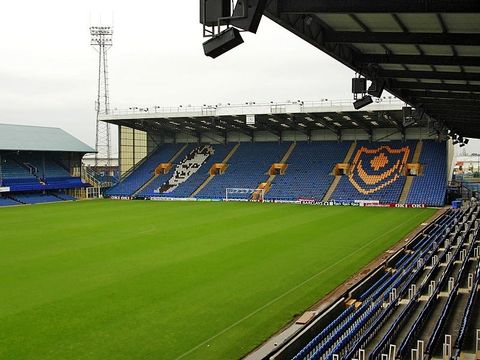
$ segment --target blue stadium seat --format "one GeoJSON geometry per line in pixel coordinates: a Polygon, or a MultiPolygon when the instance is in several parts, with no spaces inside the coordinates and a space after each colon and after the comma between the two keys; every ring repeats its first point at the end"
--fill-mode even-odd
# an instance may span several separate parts
{"type": "Polygon", "coordinates": [[[420,158],[420,162],[423,166],[423,175],[415,177],[407,199],[407,203],[412,204],[425,204],[433,206],[444,206],[447,184],[447,165],[446,146],[444,142],[424,141],[422,152],[420,158]]]}

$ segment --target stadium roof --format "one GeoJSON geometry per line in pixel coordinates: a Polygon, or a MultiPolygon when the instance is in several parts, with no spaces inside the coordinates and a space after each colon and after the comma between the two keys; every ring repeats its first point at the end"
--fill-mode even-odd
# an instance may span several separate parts
{"type": "Polygon", "coordinates": [[[303,39],[369,79],[384,79],[387,90],[416,108],[421,108],[438,122],[437,127],[450,129],[461,135],[480,138],[480,1],[476,0],[373,0],[351,1],[325,0],[270,0],[265,12],[266,16],[303,39]]]}
{"type": "MultiPolygon", "coordinates": [[[[147,108],[131,108],[127,110],[113,110],[111,114],[99,117],[104,121],[141,130],[154,131],[163,131],[169,133],[188,133],[194,136],[208,132],[217,133],[222,136],[227,132],[240,132],[250,136],[255,131],[267,131],[281,137],[281,132],[287,130],[293,130],[308,134],[314,130],[327,129],[340,136],[343,129],[360,129],[371,135],[374,128],[392,128],[400,132],[404,133],[402,109],[403,102],[391,97],[386,97],[371,105],[364,111],[356,111],[349,100],[324,100],[316,102],[293,101],[281,103],[274,103],[260,104],[256,103],[204,105],[199,107],[185,106],[170,108],[161,108],[156,106],[147,108]],[[254,124],[247,123],[247,115],[256,115],[254,124]]],[[[426,127],[426,122],[418,122],[410,126],[421,127],[426,127]]]]}
{"type": "Polygon", "coordinates": [[[59,128],[31,126],[4,124],[0,124],[0,150],[17,151],[47,151],[70,152],[90,153],[96,151],[92,148],[66,132],[59,128]]]}

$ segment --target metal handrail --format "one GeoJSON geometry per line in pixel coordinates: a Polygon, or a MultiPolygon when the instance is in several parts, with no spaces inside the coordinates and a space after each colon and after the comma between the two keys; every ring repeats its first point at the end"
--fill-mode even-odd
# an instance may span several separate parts
{"type": "MultiPolygon", "coordinates": [[[[109,116],[132,114],[157,114],[188,113],[201,113],[207,115],[214,115],[218,110],[223,110],[243,112],[246,110],[252,110],[252,108],[270,107],[273,110],[277,109],[280,113],[283,108],[290,106],[297,106],[301,109],[324,107],[347,106],[352,106],[352,99],[343,99],[335,100],[323,99],[319,101],[303,101],[299,100],[295,101],[275,102],[264,103],[248,102],[240,104],[221,103],[213,105],[209,105],[205,104],[201,106],[181,105],[173,107],[153,106],[149,106],[141,107],[135,106],[127,108],[118,108],[110,109],[109,116]]],[[[394,105],[401,105],[405,103],[397,98],[390,96],[376,99],[375,102],[379,104],[394,105]]]]}

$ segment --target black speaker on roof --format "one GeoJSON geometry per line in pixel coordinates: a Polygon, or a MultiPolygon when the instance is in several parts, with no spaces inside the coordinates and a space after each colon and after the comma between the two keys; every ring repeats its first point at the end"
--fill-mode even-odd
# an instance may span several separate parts
{"type": "Polygon", "coordinates": [[[366,79],[364,78],[352,78],[352,92],[353,94],[357,94],[361,93],[362,94],[366,92],[366,79]]]}
{"type": "Polygon", "coordinates": [[[257,31],[260,21],[265,9],[267,1],[265,0],[238,0],[233,12],[233,18],[230,22],[230,24],[238,28],[254,33],[257,31]],[[239,17],[236,19],[234,18],[239,17]]]}
{"type": "Polygon", "coordinates": [[[372,103],[373,101],[372,97],[368,95],[356,101],[353,104],[354,108],[357,110],[358,110],[372,103]]]}
{"type": "Polygon", "coordinates": [[[203,43],[204,51],[205,55],[210,57],[215,58],[243,43],[243,40],[238,30],[232,27],[225,30],[216,35],[207,41],[203,43]]]}
{"type": "Polygon", "coordinates": [[[381,96],[383,92],[385,83],[384,80],[380,79],[376,80],[373,80],[369,88],[368,89],[368,94],[378,98],[381,97],[381,96]]]}
{"type": "MultiPolygon", "coordinates": [[[[201,23],[207,26],[214,26],[218,25],[218,19],[224,17],[229,17],[231,14],[231,0],[200,0],[200,23],[201,23]]],[[[221,24],[226,24],[226,21],[221,21],[221,24]]]]}

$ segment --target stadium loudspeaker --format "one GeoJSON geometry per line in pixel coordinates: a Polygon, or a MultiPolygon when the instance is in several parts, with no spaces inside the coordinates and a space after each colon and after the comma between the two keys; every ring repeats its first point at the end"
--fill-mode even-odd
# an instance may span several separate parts
{"type": "Polygon", "coordinates": [[[354,108],[357,110],[358,110],[372,103],[373,101],[372,97],[368,95],[358,100],[353,103],[354,108]]]}
{"type": "MultiPolygon", "coordinates": [[[[200,23],[201,23],[207,26],[214,26],[218,25],[218,19],[224,17],[229,17],[231,14],[231,4],[230,0],[200,0],[200,23]]],[[[226,21],[222,19],[221,24],[226,24],[226,21]]]]}
{"type": "Polygon", "coordinates": [[[412,108],[407,106],[403,106],[405,107],[402,107],[403,121],[403,126],[406,127],[411,125],[415,123],[415,120],[413,116],[412,108]]]}
{"type": "Polygon", "coordinates": [[[362,93],[362,94],[366,92],[366,79],[364,78],[352,78],[352,92],[353,94],[357,94],[362,93]]]}
{"type": "Polygon", "coordinates": [[[243,40],[238,30],[232,27],[225,30],[216,35],[207,41],[203,43],[204,51],[205,55],[210,57],[215,58],[221,55],[239,45],[243,43],[243,40]]]}
{"type": "Polygon", "coordinates": [[[381,97],[382,94],[384,89],[385,81],[381,79],[377,80],[375,80],[373,81],[368,89],[368,94],[378,98],[381,97]]]}
{"type": "Polygon", "coordinates": [[[254,33],[256,33],[262,16],[266,6],[267,0],[238,0],[233,12],[233,17],[230,24],[238,28],[254,33]]]}

